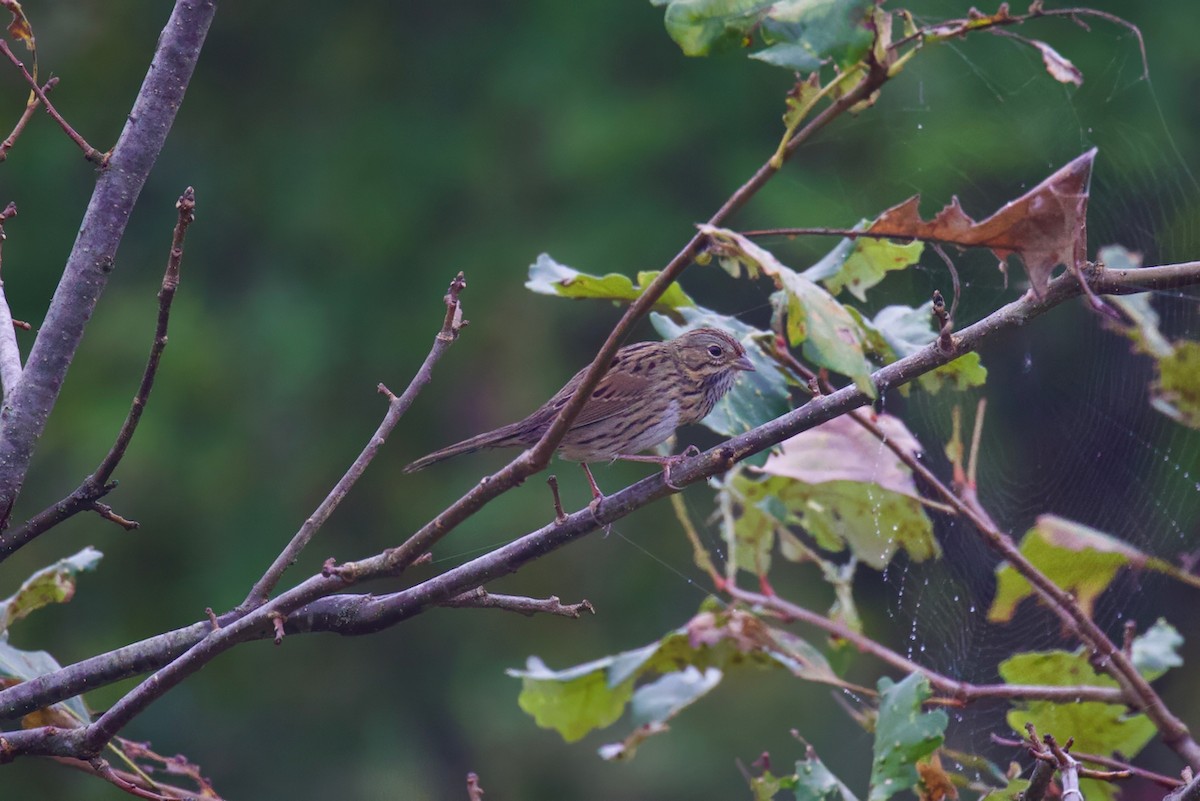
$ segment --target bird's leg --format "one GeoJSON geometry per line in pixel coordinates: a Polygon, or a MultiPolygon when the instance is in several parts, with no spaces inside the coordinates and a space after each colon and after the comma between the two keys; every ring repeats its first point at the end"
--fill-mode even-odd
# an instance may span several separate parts
{"type": "Polygon", "coordinates": [[[604,495],[599,488],[587,463],[581,462],[580,464],[585,473],[593,496],[593,500],[590,504],[594,511],[595,507],[604,499],[604,495]]]}
{"type": "Polygon", "coordinates": [[[680,492],[683,488],[672,483],[670,473],[672,467],[687,459],[700,455],[699,449],[693,445],[688,445],[683,453],[664,456],[658,455],[628,455],[620,454],[614,457],[614,461],[619,460],[653,463],[661,465],[663,469],[664,482],[669,488],[680,492]]]}

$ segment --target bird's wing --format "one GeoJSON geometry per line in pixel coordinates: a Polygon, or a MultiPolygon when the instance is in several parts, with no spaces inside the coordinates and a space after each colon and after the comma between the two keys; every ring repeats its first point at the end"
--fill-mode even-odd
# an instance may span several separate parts
{"type": "MultiPolygon", "coordinates": [[[[619,362],[606,373],[581,410],[571,428],[576,428],[596,423],[628,412],[635,401],[660,400],[665,403],[666,397],[654,398],[655,392],[647,370],[633,373],[619,362]]],[[[544,407],[553,418],[569,400],[582,380],[586,368],[575,375],[544,407]]],[[[622,359],[627,359],[637,354],[622,353],[622,359]]]]}

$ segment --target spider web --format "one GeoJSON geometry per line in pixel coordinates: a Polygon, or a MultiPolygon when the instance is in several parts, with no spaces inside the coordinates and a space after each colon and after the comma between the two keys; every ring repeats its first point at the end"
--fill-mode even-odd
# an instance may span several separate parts
{"type": "MultiPolygon", "coordinates": [[[[1045,75],[1036,52],[1001,37],[950,46],[942,57],[887,89],[876,108],[799,151],[801,163],[865,164],[866,176],[846,175],[835,197],[810,198],[829,216],[814,222],[789,219],[778,224],[845,226],[920,192],[926,217],[957,193],[967,211],[979,220],[1087,149],[1099,147],[1089,206],[1089,258],[1105,245],[1118,244],[1140,254],[1147,265],[1193,260],[1200,256],[1200,188],[1165,119],[1153,80],[1145,76],[1136,38],[1125,30],[1095,27],[1089,33],[1043,34],[1068,55],[1072,35],[1100,37],[1104,56],[1083,68],[1086,82],[1079,88],[1059,86],[1045,75]],[[957,70],[968,90],[992,99],[962,112],[938,70],[957,70]],[[1005,152],[979,152],[969,132],[993,128],[1006,132],[1005,152]],[[1009,176],[980,178],[980,165],[998,161],[1011,167],[1009,176]],[[954,184],[930,185],[930,180],[947,174],[954,184]]],[[[1000,527],[1019,540],[1041,514],[1053,514],[1102,530],[1153,556],[1178,564],[1200,545],[1200,432],[1187,429],[1149,407],[1153,365],[1081,303],[1070,303],[987,344],[981,354],[989,373],[986,387],[971,393],[888,395],[883,408],[903,418],[925,447],[925,462],[947,481],[952,469],[941,448],[950,438],[953,407],[960,405],[968,444],[979,397],[987,400],[978,467],[979,498],[1000,527]]],[[[1027,599],[1009,624],[987,622],[999,561],[968,523],[932,512],[944,557],[924,564],[900,559],[882,573],[894,647],[932,669],[972,683],[998,683],[997,664],[1017,652],[1078,647],[1050,612],[1027,599]]],[[[1165,600],[1172,589],[1159,574],[1124,571],[1098,602],[1095,619],[1119,644],[1127,620],[1144,632],[1163,613],[1188,640],[1199,632],[1165,600]]],[[[1019,263],[1012,259],[1006,276],[987,252],[951,253],[962,282],[955,325],[962,327],[1022,295],[1028,285],[1019,263]]],[[[888,304],[920,305],[936,290],[951,297],[947,267],[928,249],[919,267],[890,276],[869,293],[868,315],[888,304]]],[[[1016,755],[989,745],[990,734],[1009,735],[1002,704],[980,704],[962,712],[949,730],[949,745],[993,756],[1001,766],[1016,755]]],[[[1151,299],[1167,339],[1200,339],[1200,291],[1156,291],[1151,299]]],[[[829,242],[762,242],[800,270],[828,250],[829,242]]],[[[804,177],[783,173],[778,181],[793,195],[805,196],[804,177]]],[[[713,548],[720,549],[718,533],[710,527],[713,548]]]]}

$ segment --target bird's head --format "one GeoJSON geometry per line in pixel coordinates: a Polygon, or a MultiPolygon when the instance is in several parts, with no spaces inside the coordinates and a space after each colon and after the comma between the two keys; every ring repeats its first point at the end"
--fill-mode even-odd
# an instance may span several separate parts
{"type": "Polygon", "coordinates": [[[714,328],[700,328],[686,332],[670,342],[681,365],[693,378],[702,379],[715,375],[728,374],[738,371],[755,371],[754,367],[741,343],[728,333],[714,328]]]}

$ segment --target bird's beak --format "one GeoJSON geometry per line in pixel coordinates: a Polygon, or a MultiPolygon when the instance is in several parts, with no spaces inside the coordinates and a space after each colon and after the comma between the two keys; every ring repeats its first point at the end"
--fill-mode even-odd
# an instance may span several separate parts
{"type": "Polygon", "coordinates": [[[739,359],[732,363],[732,368],[743,371],[756,371],[755,367],[747,355],[742,355],[739,359]]]}

